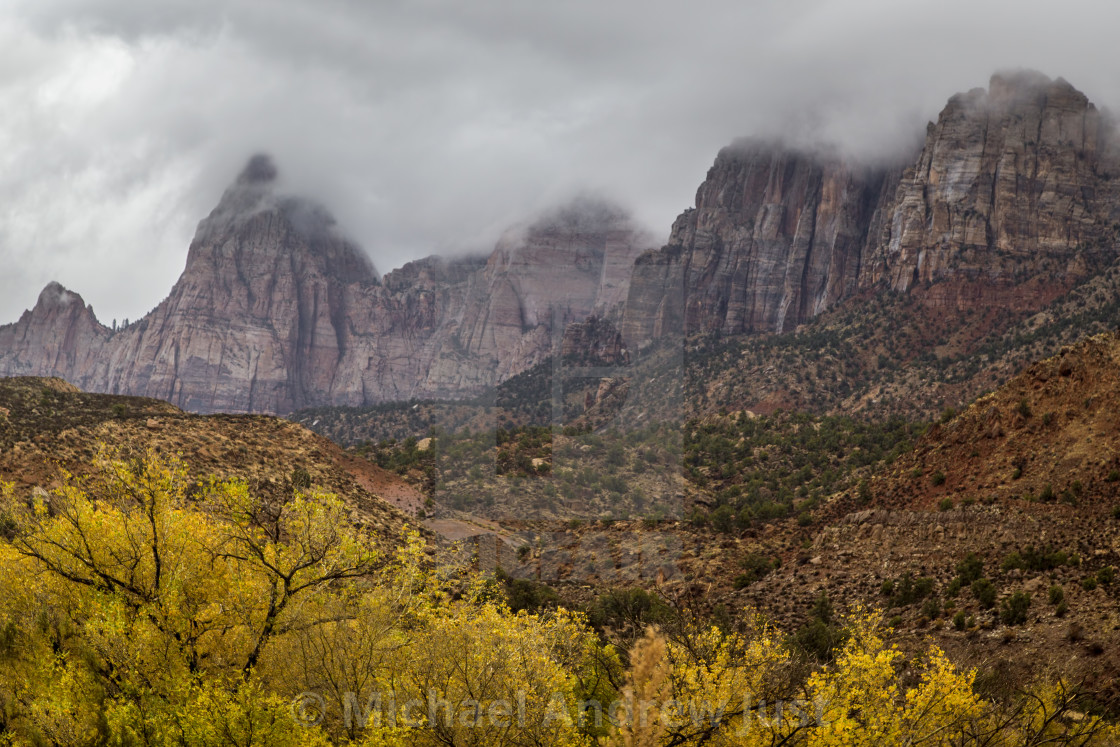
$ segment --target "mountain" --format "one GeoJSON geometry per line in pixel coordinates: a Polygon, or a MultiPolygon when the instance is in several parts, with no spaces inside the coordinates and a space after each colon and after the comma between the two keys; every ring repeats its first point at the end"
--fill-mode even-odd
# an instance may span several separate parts
{"type": "MultiPolygon", "coordinates": [[[[978,350],[1007,347],[999,340],[1044,308],[1055,314],[1072,289],[1103,277],[1120,255],[1120,141],[1110,120],[1066,81],[1022,72],[993,75],[989,87],[951,97],[913,157],[887,166],[861,163],[835,152],[743,139],[721,151],[697,192],[696,205],[680,215],[661,249],[619,209],[596,199],[578,200],[504,234],[489,257],[419,259],[382,277],[321,206],[279,193],[275,165],[265,156],[256,156],[197,230],[183,274],[163,304],[123,330],[106,329],[77,295],[52,283],[19,322],[0,328],[0,375],[59,376],[88,390],[158,397],[192,411],[292,412],[302,408],[474,397],[549,359],[628,365],[659,341],[695,352],[687,374],[700,389],[682,403],[693,415],[709,411],[709,402],[740,409],[847,408],[921,415],[942,404],[966,401],[1014,370],[1005,355],[981,373],[966,359],[978,350]],[[796,383],[767,359],[775,346],[795,347],[796,383]],[[741,355],[719,346],[729,337],[746,341],[741,355]],[[836,343],[833,357],[814,354],[828,340],[836,343]],[[964,361],[950,378],[941,375],[951,361],[964,361]],[[937,368],[933,378],[913,368],[919,363],[937,368]]],[[[643,421],[662,405],[683,406],[675,392],[685,374],[679,356],[666,356],[669,368],[628,391],[643,421]]]]}
{"type": "Polygon", "coordinates": [[[81,297],[52,282],[42,293],[36,306],[14,324],[0,327],[0,375],[59,376],[87,390],[155,397],[195,412],[288,412],[311,404],[357,405],[422,397],[458,397],[478,392],[538,362],[560,346],[553,325],[583,320],[591,314],[616,313],[625,296],[633,259],[652,245],[619,209],[596,200],[582,199],[502,237],[490,258],[420,259],[380,279],[366,255],[340,231],[326,209],[307,200],[283,195],[276,189],[277,169],[267,156],[255,156],[198,229],[189,249],[185,270],[167,298],[145,317],[117,331],[101,325],[81,297]]]}
{"type": "Polygon", "coordinates": [[[880,289],[915,294],[925,305],[957,313],[985,306],[1036,311],[1115,258],[1120,225],[1120,145],[1111,122],[1065,80],[1024,72],[993,75],[989,87],[954,96],[927,130],[924,146],[912,163],[888,167],[865,166],[826,152],[791,149],[776,143],[746,140],[722,150],[697,193],[695,206],[676,219],[667,245],[638,261],[625,311],[624,336],[634,346],[671,334],[705,332],[728,334],[789,331],[859,292],[880,289]]]}

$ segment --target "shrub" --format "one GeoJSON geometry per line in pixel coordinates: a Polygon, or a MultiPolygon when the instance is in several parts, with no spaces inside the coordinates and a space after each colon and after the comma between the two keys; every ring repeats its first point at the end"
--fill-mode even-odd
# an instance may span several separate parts
{"type": "Polygon", "coordinates": [[[1018,414],[1025,418],[1030,418],[1032,414],[1031,406],[1025,397],[1020,399],[1016,409],[1017,409],[1018,414]]]}
{"type": "Polygon", "coordinates": [[[893,579],[885,579],[882,583],[880,591],[882,595],[888,597],[893,595],[894,591],[895,583],[893,579]]]}
{"type": "Polygon", "coordinates": [[[1055,615],[1060,618],[1065,616],[1068,611],[1068,607],[1067,602],[1063,600],[1057,606],[1055,610],[1055,615]]]}
{"type": "Polygon", "coordinates": [[[1052,502],[1055,496],[1052,485],[1047,483],[1039,496],[1039,500],[1042,502],[1052,502]]]}
{"type": "Polygon", "coordinates": [[[1052,605],[1058,605],[1064,601],[1064,588],[1056,583],[1049,588],[1049,603],[1052,605]]]}
{"type": "Polygon", "coordinates": [[[981,606],[987,610],[994,606],[996,597],[996,589],[993,583],[989,580],[985,578],[979,578],[970,585],[970,590],[981,606]]]}
{"type": "Polygon", "coordinates": [[[791,642],[793,647],[822,662],[830,660],[834,651],[844,643],[846,637],[844,631],[832,623],[833,612],[832,605],[826,593],[822,591],[817,599],[812,612],[812,620],[792,635],[791,642]]]}
{"type": "Polygon", "coordinates": [[[958,563],[956,569],[961,581],[966,584],[970,584],[983,576],[983,561],[974,553],[970,553],[958,563]]]}
{"type": "Polygon", "coordinates": [[[1116,482],[1120,481],[1120,469],[1112,469],[1109,473],[1107,479],[1110,482],[1116,482]]]}
{"type": "Polygon", "coordinates": [[[745,572],[736,577],[735,582],[735,588],[743,588],[766,576],[777,564],[764,555],[757,553],[749,553],[742,562],[745,572]]]}
{"type": "Polygon", "coordinates": [[[967,618],[964,611],[958,611],[953,618],[953,625],[958,630],[964,630],[966,626],[967,618]]]}
{"type": "Polygon", "coordinates": [[[1097,575],[1097,579],[1100,584],[1109,585],[1115,580],[1115,569],[1111,566],[1106,566],[1098,570],[1097,575]]]}
{"type": "Polygon", "coordinates": [[[1027,614],[1030,604],[1030,597],[1029,593],[1022,591],[1017,591],[1002,602],[1000,612],[1000,619],[1006,625],[1020,625],[1026,622],[1027,618],[1027,614]]]}
{"type": "Polygon", "coordinates": [[[931,619],[931,620],[937,618],[941,612],[941,607],[940,603],[936,597],[926,600],[922,607],[922,614],[931,619]]]}
{"type": "Polygon", "coordinates": [[[961,577],[958,576],[952,579],[946,588],[945,595],[948,598],[953,598],[957,596],[963,584],[961,577]]]}
{"type": "Polygon", "coordinates": [[[948,511],[954,509],[954,501],[950,498],[946,497],[940,501],[938,506],[940,511],[948,511]]]}
{"type": "Polygon", "coordinates": [[[934,486],[939,486],[943,485],[946,481],[946,476],[944,472],[939,470],[931,476],[931,481],[934,486]]]}
{"type": "Polygon", "coordinates": [[[1014,551],[1007,556],[1001,566],[1004,571],[1015,569],[1043,572],[1065,565],[1077,565],[1076,558],[1063,550],[1053,551],[1029,546],[1021,552],[1014,551]]]}
{"type": "Polygon", "coordinates": [[[1096,578],[1092,576],[1089,576],[1082,579],[1081,584],[1082,588],[1087,591],[1091,591],[1097,588],[1098,583],[1096,578]]]}
{"type": "Polygon", "coordinates": [[[735,522],[736,516],[734,510],[731,506],[724,504],[711,513],[711,521],[715,529],[723,533],[731,532],[735,527],[735,522]]]}
{"type": "Polygon", "coordinates": [[[927,597],[932,593],[934,582],[932,578],[926,577],[912,578],[910,573],[906,572],[899,580],[895,587],[895,593],[893,599],[893,603],[899,606],[906,606],[917,602],[927,597]]]}

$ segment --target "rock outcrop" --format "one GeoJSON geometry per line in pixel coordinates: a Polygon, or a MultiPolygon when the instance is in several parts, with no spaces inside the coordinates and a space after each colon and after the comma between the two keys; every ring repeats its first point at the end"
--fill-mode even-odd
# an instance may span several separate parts
{"type": "Polygon", "coordinates": [[[870,167],[831,153],[745,139],[721,151],[690,208],[675,221],[667,244],[660,249],[617,208],[586,198],[504,235],[488,257],[418,260],[380,278],[363,252],[345,237],[323,207],[278,193],[274,164],[256,156],[198,229],[182,276],[164,302],[139,321],[117,331],[101,325],[80,297],[52,283],[19,322],[0,328],[0,375],[60,376],[89,391],[155,396],[192,411],[286,412],[310,405],[359,405],[414,398],[458,398],[480,392],[554,355],[618,363],[658,339],[700,332],[727,334],[787,332],[849,298],[882,290],[915,294],[926,309],[947,317],[979,307],[1024,312],[1038,309],[1116,258],[1120,229],[1120,151],[1109,120],[1067,83],[1029,72],[993,76],[989,89],[954,96],[927,131],[924,146],[909,164],[870,167]]]}
{"type": "Polygon", "coordinates": [[[835,156],[777,148],[770,142],[742,141],[722,150],[696,195],[696,205],[676,220],[667,246],[654,256],[643,258],[632,285],[625,325],[627,336],[638,339],[670,329],[682,318],[687,331],[718,331],[729,334],[789,330],[834,304],[857,286],[867,234],[886,173],[852,166],[835,156]]]}
{"type": "Polygon", "coordinates": [[[910,167],[865,168],[826,154],[787,149],[780,144],[746,141],[722,150],[698,191],[695,206],[678,217],[666,247],[638,260],[622,326],[628,343],[642,345],[667,334],[717,331],[725,334],[788,331],[859,290],[887,288],[904,293],[919,286],[933,304],[961,309],[986,304],[1035,309],[1098,268],[1104,256],[1114,256],[1120,233],[1120,193],[1112,177],[1120,175],[1120,150],[1110,124],[1085,97],[1062,79],[1054,81],[1034,72],[993,75],[989,89],[954,96],[928,130],[923,149],[910,167]]]}
{"type": "Polygon", "coordinates": [[[1111,178],[1119,173],[1116,144],[1108,124],[1086,97],[1065,81],[1025,72],[992,77],[989,90],[978,89],[953,97],[928,130],[924,147],[916,163],[905,171],[896,193],[891,217],[879,234],[865,283],[883,282],[901,292],[918,283],[931,283],[952,275],[985,278],[992,281],[1016,280],[1015,274],[1036,274],[1046,258],[1054,261],[1045,269],[1052,279],[1064,274],[1085,275],[1085,254],[1112,250],[1120,233],[1120,202],[1111,178]]]}
{"type": "Polygon", "coordinates": [[[653,245],[621,211],[594,201],[578,202],[530,226],[507,233],[490,258],[423,259],[380,278],[364,252],[344,236],[322,206],[278,193],[275,167],[266,156],[255,156],[198,229],[190,247],[185,270],[167,298],[145,317],[118,331],[102,326],[80,297],[53,283],[44,290],[37,305],[16,323],[0,328],[0,375],[59,376],[89,391],[156,397],[195,412],[236,411],[284,413],[310,405],[359,405],[418,397],[460,397],[475,393],[531,366],[558,349],[564,324],[617,310],[625,295],[633,258],[653,245]]]}

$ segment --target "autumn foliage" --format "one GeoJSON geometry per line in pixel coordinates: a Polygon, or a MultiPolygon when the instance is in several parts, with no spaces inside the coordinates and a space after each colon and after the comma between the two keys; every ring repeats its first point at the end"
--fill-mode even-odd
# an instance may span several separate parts
{"type": "Polygon", "coordinates": [[[694,623],[647,633],[625,657],[593,630],[581,614],[562,610],[539,615],[512,612],[484,579],[445,579],[432,567],[417,536],[388,558],[339,498],[297,485],[285,499],[261,498],[239,481],[191,484],[180,461],[145,455],[139,458],[102,457],[91,478],[69,480],[45,499],[18,500],[8,485],[0,491],[0,744],[21,745],[649,745],[993,745],[1114,743],[1117,734],[1102,720],[1076,711],[1079,693],[1059,682],[1025,691],[1019,699],[994,704],[976,694],[972,671],[960,671],[936,648],[912,663],[886,641],[886,631],[874,612],[858,611],[846,620],[846,641],[832,663],[810,666],[767,621],[751,616],[740,633],[694,623]]]}

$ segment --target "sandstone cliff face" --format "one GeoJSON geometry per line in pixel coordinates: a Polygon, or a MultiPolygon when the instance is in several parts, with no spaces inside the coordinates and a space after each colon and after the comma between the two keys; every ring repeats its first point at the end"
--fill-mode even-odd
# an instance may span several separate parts
{"type": "Polygon", "coordinates": [[[857,286],[867,234],[887,176],[885,172],[850,166],[837,157],[777,148],[771,143],[744,141],[722,150],[696,195],[696,207],[683,213],[674,224],[667,248],[638,262],[623,324],[628,338],[638,339],[663,334],[683,323],[688,331],[718,331],[726,334],[787,331],[834,304],[857,286]]]}
{"type": "Polygon", "coordinates": [[[1031,73],[994,76],[989,89],[955,96],[929,128],[923,148],[910,164],[874,169],[828,154],[745,140],[721,151],[696,195],[696,205],[676,219],[666,245],[659,250],[621,211],[593,200],[582,200],[504,236],[489,257],[419,260],[379,278],[369,262],[317,205],[276,194],[276,170],[267,158],[255,158],[198,230],[183,274],[165,301],[140,321],[116,332],[101,325],[80,297],[53,284],[17,323],[0,328],[0,375],[61,376],[87,390],[160,397],[189,410],[283,412],[310,405],[357,405],[414,398],[456,398],[479,392],[555,354],[576,355],[578,343],[594,358],[616,360],[656,339],[697,332],[732,334],[789,331],[854,294],[884,289],[914,294],[938,314],[984,307],[1025,311],[1040,308],[1115,256],[1120,236],[1120,154],[1112,127],[1087,99],[1068,84],[1031,73]],[[593,316],[611,324],[572,327],[562,351],[564,330],[593,316]]]}
{"type": "Polygon", "coordinates": [[[1044,259],[1055,260],[1046,272],[1056,280],[1066,273],[1078,277],[1085,275],[1085,254],[1102,250],[1112,251],[1117,234],[1118,195],[1110,177],[1116,173],[1116,152],[1109,126],[1091,103],[1064,80],[1053,81],[1032,72],[993,76],[989,90],[978,89],[953,97],[927,133],[926,143],[916,163],[905,171],[895,196],[892,215],[878,236],[865,283],[883,282],[899,292],[952,275],[996,281],[1014,281],[1016,274],[1037,274],[1044,259]]]}
{"type": "MultiPolygon", "coordinates": [[[[613,318],[620,314],[635,259],[654,245],[652,239],[634,227],[624,213],[613,207],[589,200],[580,200],[528,227],[511,230],[498,243],[485,268],[472,285],[462,314],[455,321],[451,342],[472,362],[484,361],[493,369],[488,382],[497,383],[559,351],[565,327],[594,315],[613,318]]],[[[447,360],[430,377],[430,386],[447,389],[459,368],[447,360]]]]}
{"type": "Polygon", "coordinates": [[[116,332],[100,324],[81,298],[55,284],[46,287],[37,305],[15,324],[0,328],[0,375],[61,376],[86,390],[157,397],[192,411],[286,412],[310,405],[359,405],[421,397],[463,397],[526,369],[558,349],[563,324],[617,307],[627,290],[628,270],[635,256],[651,246],[622,213],[596,203],[577,205],[529,228],[507,234],[490,258],[428,259],[412,262],[380,279],[364,253],[344,237],[322,207],[275,192],[276,169],[267,157],[257,156],[200,226],[189,250],[186,268],[166,300],[142,319],[116,332]]]}
{"type": "Polygon", "coordinates": [[[1110,125],[1084,96],[1067,83],[1029,72],[994,76],[989,87],[953,97],[928,131],[923,150],[906,168],[867,169],[828,156],[785,149],[780,144],[749,142],[722,151],[697,194],[696,206],[679,216],[666,247],[637,261],[622,329],[629,343],[641,345],[666,334],[714,331],[729,333],[790,330],[860,289],[920,290],[924,303],[961,310],[987,304],[1023,310],[1041,307],[1102,264],[1103,255],[1114,256],[1120,233],[1120,154],[1110,125]]]}
{"type": "MultiPolygon", "coordinates": [[[[98,366],[105,342],[111,334],[110,330],[99,323],[92,310],[79,295],[67,290],[57,283],[51,282],[41,293],[34,308],[24,313],[18,322],[0,328],[0,368],[6,376],[39,375],[45,371],[76,371],[90,370],[98,366]]],[[[72,383],[80,384],[77,380],[71,379],[72,383]]]]}

